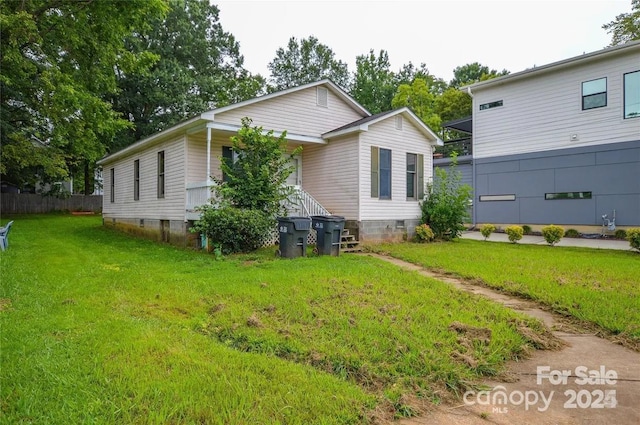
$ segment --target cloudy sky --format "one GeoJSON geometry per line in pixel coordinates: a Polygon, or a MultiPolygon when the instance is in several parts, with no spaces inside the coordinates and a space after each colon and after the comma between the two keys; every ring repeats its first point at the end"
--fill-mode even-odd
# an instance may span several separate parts
{"type": "Polygon", "coordinates": [[[290,37],[307,38],[312,35],[334,51],[336,58],[348,64],[349,71],[355,71],[355,56],[367,54],[371,48],[377,53],[382,49],[388,52],[392,71],[396,71],[404,64],[411,62],[416,65],[425,63],[431,74],[448,81],[453,77],[453,68],[476,61],[493,69],[515,72],[601,49],[610,44],[611,36],[602,29],[602,25],[611,21],[619,14],[631,12],[631,0],[521,0],[499,1],[471,0],[396,0],[344,0],[302,0],[294,1],[252,0],[212,1],[220,10],[220,21],[224,30],[233,34],[240,43],[241,53],[245,58],[245,67],[251,72],[269,76],[267,64],[274,59],[277,48],[285,47],[290,37]]]}

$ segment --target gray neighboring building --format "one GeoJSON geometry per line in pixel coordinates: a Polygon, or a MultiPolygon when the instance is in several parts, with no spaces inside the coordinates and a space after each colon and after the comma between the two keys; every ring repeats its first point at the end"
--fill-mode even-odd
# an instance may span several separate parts
{"type": "MultiPolygon", "coordinates": [[[[463,179],[474,187],[473,210],[473,224],[492,223],[499,225],[528,224],[535,229],[548,224],[557,224],[583,231],[600,231],[605,213],[610,221],[615,216],[615,225],[623,227],[640,226],[640,40],[463,87],[473,97],[473,115],[469,119],[446,123],[451,128],[470,131],[472,143],[459,158],[459,169],[463,174],[463,179]]],[[[467,140],[447,142],[461,152],[467,140]]],[[[449,159],[434,159],[434,167],[447,167],[449,159]]]]}

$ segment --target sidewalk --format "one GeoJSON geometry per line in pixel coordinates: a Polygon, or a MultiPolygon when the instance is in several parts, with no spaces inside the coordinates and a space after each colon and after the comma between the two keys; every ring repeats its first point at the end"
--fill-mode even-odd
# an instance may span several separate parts
{"type": "MultiPolygon", "coordinates": [[[[600,249],[631,250],[629,242],[625,240],[602,238],[591,239],[587,238],[568,238],[564,237],[556,246],[560,246],[567,247],[571,246],[576,247],[583,247],[600,249]]],[[[522,239],[517,243],[524,244],[548,245],[542,236],[524,235],[522,239]]],[[[462,233],[461,238],[465,239],[480,240],[485,240],[480,231],[466,231],[462,233]]],[[[492,233],[487,241],[496,242],[505,242],[509,243],[508,236],[506,233],[492,233]]]]}

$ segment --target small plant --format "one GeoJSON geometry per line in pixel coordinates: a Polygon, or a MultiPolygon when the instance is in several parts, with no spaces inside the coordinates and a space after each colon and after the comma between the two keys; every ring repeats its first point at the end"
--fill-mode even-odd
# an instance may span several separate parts
{"type": "Polygon", "coordinates": [[[541,231],[543,236],[545,240],[549,245],[553,246],[560,241],[565,233],[565,231],[563,227],[551,224],[547,226],[542,227],[541,231]]]}
{"type": "Polygon", "coordinates": [[[422,224],[416,227],[416,237],[419,242],[432,242],[435,236],[434,233],[430,227],[426,224],[422,224]]]}
{"type": "Polygon", "coordinates": [[[526,235],[530,235],[532,232],[532,228],[528,225],[524,225],[522,226],[523,230],[523,233],[526,235]]]}
{"type": "Polygon", "coordinates": [[[513,243],[517,243],[520,239],[522,239],[524,231],[523,232],[523,227],[518,225],[510,225],[505,228],[505,232],[507,233],[509,241],[513,243]]]}
{"type": "Polygon", "coordinates": [[[626,238],[629,242],[631,247],[636,250],[640,251],[640,227],[636,227],[638,228],[631,228],[627,229],[626,234],[626,238]]]}
{"type": "Polygon", "coordinates": [[[617,239],[627,239],[627,234],[626,230],[622,229],[617,229],[614,234],[614,237],[617,239]]]}
{"type": "Polygon", "coordinates": [[[564,237],[575,238],[579,238],[581,234],[580,233],[580,232],[575,229],[569,229],[564,233],[564,237]]]}
{"type": "Polygon", "coordinates": [[[483,236],[485,241],[490,237],[491,233],[493,233],[496,229],[495,225],[488,223],[481,225],[480,231],[483,236]]]}

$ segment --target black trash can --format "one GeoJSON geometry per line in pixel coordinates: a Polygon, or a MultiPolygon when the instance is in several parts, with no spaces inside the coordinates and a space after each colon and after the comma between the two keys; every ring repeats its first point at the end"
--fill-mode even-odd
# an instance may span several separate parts
{"type": "Polygon", "coordinates": [[[309,232],[311,228],[311,220],[307,217],[278,217],[279,245],[278,255],[285,258],[293,258],[302,256],[306,256],[307,240],[309,232]]]}
{"type": "Polygon", "coordinates": [[[345,223],[345,218],[341,216],[312,216],[312,225],[317,233],[317,251],[319,255],[327,255],[338,256],[340,252],[341,239],[345,223]]]}

